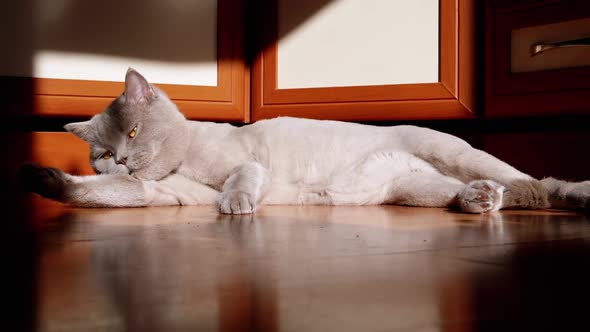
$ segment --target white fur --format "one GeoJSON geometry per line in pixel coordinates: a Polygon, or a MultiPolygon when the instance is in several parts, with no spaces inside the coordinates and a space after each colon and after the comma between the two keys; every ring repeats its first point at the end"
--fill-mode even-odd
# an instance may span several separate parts
{"type": "Polygon", "coordinates": [[[241,127],[207,122],[187,121],[162,91],[152,86],[137,72],[129,70],[126,76],[126,93],[118,98],[102,113],[85,122],[68,124],[65,128],[91,144],[91,161],[95,169],[106,174],[86,177],[76,177],[54,169],[30,167],[25,171],[31,189],[51,198],[79,206],[110,207],[211,204],[216,203],[221,213],[241,214],[254,212],[260,204],[318,204],[341,205],[395,204],[430,207],[454,206],[471,213],[493,212],[503,208],[544,208],[550,206],[549,199],[555,206],[588,207],[590,199],[590,182],[571,184],[550,179],[538,181],[454,136],[428,129],[412,126],[380,127],[333,121],[323,121],[283,117],[259,122],[241,127]],[[101,156],[108,148],[114,155],[106,160],[101,156]],[[137,134],[130,138],[128,133],[133,128],[137,128],[137,134]]]}
{"type": "MultiPolygon", "coordinates": [[[[420,206],[447,206],[465,185],[458,178],[469,180],[482,178],[531,180],[533,179],[485,153],[474,149],[458,138],[431,130],[412,126],[378,127],[332,121],[322,121],[291,118],[278,118],[239,128],[209,123],[191,122],[193,145],[189,150],[193,152],[177,172],[183,176],[227,192],[234,191],[252,194],[252,200],[266,204],[313,204],[358,205],[392,203],[420,206]],[[244,170],[240,165],[251,165],[244,170]],[[234,183],[239,176],[240,184],[234,183]]],[[[250,207],[244,211],[228,208],[241,198],[223,193],[218,203],[223,213],[239,213],[250,212],[250,207]]],[[[496,202],[493,207],[482,211],[497,210],[501,203],[496,202]]]]}
{"type": "Polygon", "coordinates": [[[79,190],[76,195],[70,195],[70,203],[86,206],[129,206],[217,204],[221,212],[237,214],[254,212],[259,204],[319,204],[342,205],[396,204],[439,207],[456,204],[466,212],[479,212],[496,211],[502,207],[502,186],[490,180],[486,182],[496,195],[481,194],[472,184],[466,186],[465,182],[481,179],[489,179],[507,184],[514,180],[532,181],[533,179],[484,152],[472,148],[465,142],[453,136],[427,129],[412,126],[378,127],[332,121],[321,121],[283,117],[240,127],[204,122],[189,121],[190,140],[187,155],[175,173],[159,181],[130,179],[125,182],[115,177],[122,175],[107,174],[88,177],[71,177],[71,182],[93,190],[79,190]],[[478,199],[482,195],[487,195],[485,200],[478,199]],[[118,184],[105,186],[109,182],[118,184]]]}

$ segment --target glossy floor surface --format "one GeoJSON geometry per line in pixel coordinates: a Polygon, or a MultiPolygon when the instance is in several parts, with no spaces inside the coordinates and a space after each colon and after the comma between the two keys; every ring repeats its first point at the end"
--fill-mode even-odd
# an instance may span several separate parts
{"type": "Polygon", "coordinates": [[[589,331],[586,300],[590,298],[590,218],[581,214],[559,211],[509,211],[486,215],[465,215],[442,210],[384,206],[372,207],[264,207],[254,215],[224,216],[208,206],[109,210],[55,208],[46,214],[39,230],[34,283],[32,325],[38,331],[515,331],[589,331]]]}

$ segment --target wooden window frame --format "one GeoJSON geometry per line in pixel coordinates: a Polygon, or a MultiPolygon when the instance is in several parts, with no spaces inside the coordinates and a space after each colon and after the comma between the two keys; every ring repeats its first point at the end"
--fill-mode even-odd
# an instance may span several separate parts
{"type": "MultiPolygon", "coordinates": [[[[249,122],[249,71],[244,58],[244,0],[218,0],[217,13],[217,86],[196,86],[154,83],[162,88],[188,118],[196,119],[249,122]]],[[[102,112],[114,98],[120,95],[124,89],[124,82],[115,82],[83,80],[32,78],[32,83],[34,95],[34,105],[33,114],[41,116],[90,116],[102,112]]]]}
{"type": "Polygon", "coordinates": [[[475,82],[475,0],[440,0],[440,40],[439,83],[385,85],[342,87],[282,89],[277,88],[277,57],[278,43],[277,0],[259,0],[260,6],[264,11],[262,17],[262,29],[258,28],[259,49],[252,66],[252,119],[256,120],[278,116],[293,116],[310,118],[361,121],[425,119],[446,119],[473,118],[476,101],[475,82]]]}

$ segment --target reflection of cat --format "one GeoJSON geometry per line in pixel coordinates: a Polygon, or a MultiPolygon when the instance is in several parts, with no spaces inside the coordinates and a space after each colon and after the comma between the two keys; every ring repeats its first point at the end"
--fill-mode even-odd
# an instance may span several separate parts
{"type": "Polygon", "coordinates": [[[28,188],[48,197],[78,206],[107,207],[208,204],[217,203],[222,213],[252,213],[259,204],[322,204],[345,205],[392,204],[429,207],[455,206],[466,212],[478,213],[507,208],[544,208],[552,206],[570,208],[588,208],[590,204],[590,182],[568,183],[554,179],[536,180],[488,154],[473,148],[457,137],[427,129],[411,126],[377,127],[349,123],[288,118],[266,120],[238,128],[227,124],[187,121],[163,92],[150,84],[137,72],[131,69],[126,74],[125,93],[113,101],[105,111],[88,121],[68,124],[65,128],[90,144],[92,165],[99,175],[82,177],[69,175],[57,169],[27,166],[21,174],[28,188]]]}

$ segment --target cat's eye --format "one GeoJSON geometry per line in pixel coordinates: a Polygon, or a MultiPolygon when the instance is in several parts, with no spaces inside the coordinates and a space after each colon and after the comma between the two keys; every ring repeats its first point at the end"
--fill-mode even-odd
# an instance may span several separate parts
{"type": "Polygon", "coordinates": [[[130,138],[134,138],[136,136],[137,132],[137,127],[135,127],[129,132],[128,137],[130,138]]]}
{"type": "Polygon", "coordinates": [[[113,157],[113,153],[109,151],[106,151],[106,152],[102,154],[101,158],[107,160],[113,157]]]}

